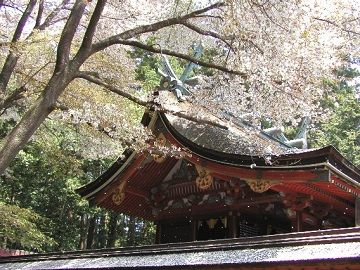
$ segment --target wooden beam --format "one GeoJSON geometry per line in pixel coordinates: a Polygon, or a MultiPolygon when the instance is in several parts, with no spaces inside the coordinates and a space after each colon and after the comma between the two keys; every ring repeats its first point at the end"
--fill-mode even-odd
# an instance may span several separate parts
{"type": "Polygon", "coordinates": [[[303,222],[302,211],[296,211],[296,224],[295,231],[297,232],[301,232],[303,229],[303,222]]]}
{"type": "Polygon", "coordinates": [[[241,199],[230,206],[230,208],[236,210],[242,207],[246,207],[248,206],[262,204],[267,203],[282,202],[283,198],[279,195],[267,195],[265,196],[252,197],[250,198],[241,199]]]}
{"type": "Polygon", "coordinates": [[[134,159],[124,170],[124,171],[120,173],[120,175],[116,177],[111,184],[104,188],[103,188],[102,192],[97,195],[95,199],[95,204],[100,204],[104,201],[109,197],[113,196],[113,192],[119,184],[120,183],[124,181],[128,181],[138,170],[141,163],[146,159],[146,155],[145,154],[141,154],[134,159]]]}
{"type": "Polygon", "coordinates": [[[146,192],[135,187],[131,186],[127,186],[125,189],[125,193],[127,193],[143,198],[147,200],[149,199],[149,194],[146,192]]]}
{"type": "Polygon", "coordinates": [[[337,210],[353,216],[355,215],[355,210],[351,203],[347,203],[340,198],[317,186],[310,184],[311,183],[306,184],[306,183],[302,184],[285,184],[272,186],[271,189],[278,192],[289,193],[304,194],[312,196],[318,201],[327,204],[334,206],[337,210]]]}

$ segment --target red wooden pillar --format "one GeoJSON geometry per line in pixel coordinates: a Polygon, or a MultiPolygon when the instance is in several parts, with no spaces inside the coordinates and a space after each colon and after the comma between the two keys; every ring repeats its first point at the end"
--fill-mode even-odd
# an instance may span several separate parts
{"type": "Polygon", "coordinates": [[[300,210],[296,211],[296,226],[295,228],[296,232],[300,232],[303,231],[303,224],[302,215],[302,211],[298,211],[300,210]]]}
{"type": "Polygon", "coordinates": [[[197,240],[197,236],[198,222],[196,219],[192,219],[191,222],[191,241],[195,241],[197,240]]]}
{"type": "Polygon", "coordinates": [[[237,236],[237,227],[236,220],[237,222],[237,217],[233,212],[229,212],[228,219],[228,238],[236,238],[237,236]]]}

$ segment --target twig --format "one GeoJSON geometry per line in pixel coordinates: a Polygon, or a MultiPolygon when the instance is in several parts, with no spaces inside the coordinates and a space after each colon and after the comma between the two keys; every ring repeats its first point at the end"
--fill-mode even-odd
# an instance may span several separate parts
{"type": "Polygon", "coordinates": [[[344,31],[348,33],[351,33],[356,35],[360,35],[360,32],[352,31],[354,30],[347,29],[341,26],[334,22],[327,19],[325,19],[316,17],[313,19],[320,21],[325,22],[334,26],[338,28],[342,31],[344,31]]]}
{"type": "Polygon", "coordinates": [[[202,35],[209,36],[213,37],[222,41],[233,51],[233,49],[231,45],[225,38],[214,32],[213,31],[205,30],[197,26],[186,21],[185,21],[181,23],[181,24],[190,29],[202,35]]]}
{"type": "Polygon", "coordinates": [[[201,60],[197,59],[186,54],[180,53],[170,50],[161,48],[157,48],[151,45],[144,44],[140,42],[132,40],[124,40],[117,42],[120,44],[132,46],[146,50],[150,52],[163,54],[177,57],[186,60],[190,61],[196,64],[201,66],[215,69],[228,73],[238,75],[245,79],[247,78],[247,74],[244,72],[229,69],[223,66],[222,66],[216,64],[205,62],[201,60]]]}

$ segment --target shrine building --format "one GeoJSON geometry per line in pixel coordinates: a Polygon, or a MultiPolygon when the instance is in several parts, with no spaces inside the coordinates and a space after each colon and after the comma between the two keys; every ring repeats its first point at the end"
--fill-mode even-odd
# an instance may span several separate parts
{"type": "Polygon", "coordinates": [[[153,136],[146,150],[136,151],[130,148],[106,171],[96,180],[76,190],[80,195],[94,205],[114,211],[152,221],[156,224],[156,243],[152,246],[33,255],[0,260],[0,268],[29,270],[52,269],[202,269],[305,270],[351,270],[360,269],[360,171],[332,146],[316,149],[307,149],[306,134],[306,117],[294,140],[288,140],[279,128],[261,129],[224,111],[221,116],[187,102],[185,87],[168,65],[160,88],[153,100],[167,100],[166,106],[172,113],[158,112],[155,107],[143,113],[142,124],[152,132],[153,136]],[[185,115],[196,110],[201,117],[195,121],[185,115]]]}
{"type": "Polygon", "coordinates": [[[149,144],[149,148],[139,153],[129,149],[101,176],[95,181],[79,189],[78,193],[93,205],[156,222],[157,227],[156,244],[258,236],[353,227],[360,224],[359,206],[360,188],[360,171],[342,156],[334,147],[330,146],[320,149],[307,149],[306,126],[309,119],[304,118],[294,140],[287,139],[280,128],[262,129],[225,111],[214,113],[200,106],[196,107],[186,99],[192,94],[185,85],[189,73],[194,64],[190,62],[179,80],[165,57],[164,59],[163,71],[159,70],[163,78],[160,84],[160,90],[155,93],[154,100],[164,101],[160,106],[167,108],[171,113],[158,112],[155,107],[144,114],[142,124],[151,131],[155,138],[149,144]],[[192,115],[195,110],[199,118],[195,121],[185,115],[192,115]]]}
{"type": "MultiPolygon", "coordinates": [[[[277,156],[257,156],[232,153],[238,145],[236,140],[232,146],[232,139],[217,127],[207,127],[206,134],[199,134],[190,127],[198,125],[190,122],[184,129],[179,118],[155,112],[149,112],[144,115],[143,123],[152,130],[156,137],[155,145],[175,149],[185,149],[180,157],[156,153],[150,151],[136,152],[129,149],[98,179],[78,190],[79,194],[88,200],[93,205],[155,222],[157,226],[156,243],[170,243],[257,236],[353,227],[360,224],[359,216],[360,172],[332,146],[314,150],[305,150],[277,156]]],[[[264,137],[258,139],[273,145],[278,144],[264,137]]]]}

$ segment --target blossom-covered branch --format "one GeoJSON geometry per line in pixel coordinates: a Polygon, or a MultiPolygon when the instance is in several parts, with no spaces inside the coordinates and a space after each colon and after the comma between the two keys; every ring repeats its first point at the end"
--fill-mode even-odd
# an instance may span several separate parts
{"type": "Polygon", "coordinates": [[[228,69],[227,67],[219,65],[213,63],[209,63],[195,58],[187,54],[185,54],[177,52],[167,49],[163,49],[158,46],[154,45],[149,45],[133,40],[122,40],[117,42],[119,42],[119,44],[127,45],[143,49],[150,52],[163,54],[173,56],[196,63],[196,64],[201,66],[215,69],[228,73],[238,75],[244,79],[246,79],[248,75],[244,72],[228,69]]]}
{"type": "Polygon", "coordinates": [[[78,78],[81,78],[98,85],[137,104],[144,107],[155,110],[159,112],[171,114],[185,119],[197,123],[206,124],[223,129],[228,129],[228,126],[217,121],[207,119],[195,114],[191,114],[187,112],[177,111],[170,109],[165,107],[160,104],[156,104],[153,100],[144,100],[121,89],[112,84],[107,83],[103,81],[103,80],[99,78],[94,76],[91,72],[79,72],[77,75],[78,78]]]}
{"type": "Polygon", "coordinates": [[[152,24],[144,25],[139,26],[129,30],[127,30],[121,33],[110,37],[100,41],[94,44],[92,48],[92,53],[95,53],[104,49],[110,46],[121,43],[121,41],[133,38],[138,36],[138,35],[157,31],[164,28],[182,23],[189,19],[190,19],[207,12],[211,10],[217,9],[226,5],[222,1],[217,3],[209,6],[189,13],[182,16],[169,18],[169,19],[162,20],[152,24]]]}

